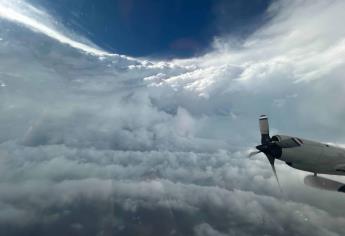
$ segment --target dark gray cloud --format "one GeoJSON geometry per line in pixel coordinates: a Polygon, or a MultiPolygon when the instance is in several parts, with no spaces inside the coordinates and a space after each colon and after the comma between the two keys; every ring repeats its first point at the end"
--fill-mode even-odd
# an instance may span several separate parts
{"type": "MultiPolygon", "coordinates": [[[[234,48],[228,39],[216,39],[214,51],[202,57],[187,60],[153,61],[108,54],[83,44],[71,36],[67,40],[37,26],[22,27],[18,20],[1,20],[0,43],[0,234],[7,235],[251,235],[306,235],[312,232],[317,235],[343,235],[345,219],[342,211],[343,195],[312,189],[303,185],[304,172],[297,171],[278,161],[277,168],[283,190],[281,193],[265,160],[260,156],[249,161],[246,156],[259,139],[256,117],[261,113],[270,114],[273,132],[280,131],[333,142],[344,142],[342,123],[344,119],[342,78],[344,59],[344,30],[338,26],[345,5],[340,0],[327,3],[320,1],[295,1],[287,5],[287,1],[274,2],[269,11],[275,17],[253,35],[239,48],[234,48]],[[31,27],[42,33],[33,33],[31,27]],[[313,11],[313,18],[307,15],[313,11]]],[[[55,25],[38,10],[22,7],[20,3],[5,6],[20,12],[65,35],[70,35],[55,25]]],[[[0,1],[0,16],[4,17],[4,3],[0,1]]]]}

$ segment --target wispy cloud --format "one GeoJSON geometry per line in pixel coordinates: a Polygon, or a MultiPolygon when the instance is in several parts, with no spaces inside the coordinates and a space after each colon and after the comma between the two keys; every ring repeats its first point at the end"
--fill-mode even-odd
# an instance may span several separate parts
{"type": "Polygon", "coordinates": [[[62,43],[67,44],[72,47],[83,51],[89,53],[99,56],[111,56],[112,54],[97,48],[78,41],[64,34],[57,29],[53,26],[52,22],[49,22],[51,19],[46,13],[38,9],[33,6],[28,4],[24,1],[20,0],[12,1],[2,0],[0,3],[0,17],[20,24],[30,28],[36,31],[44,34],[62,43]]]}

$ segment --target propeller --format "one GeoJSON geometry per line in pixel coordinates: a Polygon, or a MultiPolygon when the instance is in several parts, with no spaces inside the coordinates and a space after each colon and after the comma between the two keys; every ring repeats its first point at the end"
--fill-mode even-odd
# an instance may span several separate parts
{"type": "Polygon", "coordinates": [[[250,152],[248,156],[249,157],[251,157],[256,155],[262,152],[260,151],[252,151],[254,152],[250,152]]]}
{"type": "Polygon", "coordinates": [[[288,148],[293,148],[301,146],[304,142],[300,139],[288,136],[276,135],[271,138],[269,134],[269,126],[268,119],[266,115],[261,115],[259,119],[259,124],[261,136],[261,145],[255,146],[258,151],[252,152],[248,155],[251,157],[260,153],[264,153],[266,156],[271,166],[274,175],[276,179],[279,186],[280,186],[279,182],[274,163],[275,163],[275,159],[282,157],[283,149],[288,148]]]}
{"type": "Polygon", "coordinates": [[[280,186],[279,182],[274,163],[275,159],[280,157],[282,153],[282,148],[289,145],[287,144],[275,141],[272,140],[269,135],[269,126],[268,119],[266,115],[262,115],[259,119],[259,123],[261,136],[261,145],[255,146],[258,151],[252,152],[249,154],[249,158],[261,152],[265,154],[271,166],[274,175],[279,186],[280,186]]]}
{"type": "Polygon", "coordinates": [[[278,180],[278,178],[274,164],[275,160],[275,158],[273,156],[267,155],[267,157],[271,166],[273,172],[277,182],[280,188],[279,178],[278,180]]]}

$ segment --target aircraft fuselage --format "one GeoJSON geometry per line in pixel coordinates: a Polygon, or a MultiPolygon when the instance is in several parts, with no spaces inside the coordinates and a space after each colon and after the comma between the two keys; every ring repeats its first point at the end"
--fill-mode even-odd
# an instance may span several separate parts
{"type": "Polygon", "coordinates": [[[281,154],[278,159],[286,162],[290,166],[294,168],[315,173],[335,175],[345,175],[345,149],[327,144],[322,143],[304,139],[287,136],[280,135],[276,135],[271,138],[281,141],[280,140],[291,138],[297,141],[299,145],[295,147],[289,148],[283,148],[281,154]]]}

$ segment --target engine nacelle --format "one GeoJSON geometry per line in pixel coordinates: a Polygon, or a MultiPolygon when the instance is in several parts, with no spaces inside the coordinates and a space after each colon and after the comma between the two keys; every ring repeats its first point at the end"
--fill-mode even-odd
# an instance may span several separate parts
{"type": "Polygon", "coordinates": [[[276,142],[279,147],[284,148],[291,148],[301,146],[303,145],[303,140],[300,139],[295,137],[284,135],[276,135],[272,137],[272,141],[276,142]]]}

